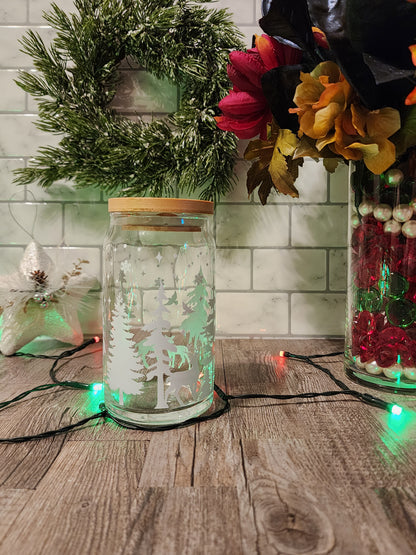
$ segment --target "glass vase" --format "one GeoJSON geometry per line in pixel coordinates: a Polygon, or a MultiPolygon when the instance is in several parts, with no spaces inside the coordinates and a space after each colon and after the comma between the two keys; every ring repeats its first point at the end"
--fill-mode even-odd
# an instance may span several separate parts
{"type": "Polygon", "coordinates": [[[213,202],[177,199],[134,198],[109,199],[110,225],[104,246],[103,327],[103,359],[105,403],[110,415],[121,423],[153,427],[179,423],[205,412],[213,401],[215,310],[214,272],[213,202]]]}
{"type": "Polygon", "coordinates": [[[416,385],[416,192],[415,180],[416,170],[415,157],[412,153],[380,175],[374,175],[360,162],[350,164],[348,288],[345,354],[347,374],[352,378],[373,386],[401,392],[414,392],[416,385]]]}

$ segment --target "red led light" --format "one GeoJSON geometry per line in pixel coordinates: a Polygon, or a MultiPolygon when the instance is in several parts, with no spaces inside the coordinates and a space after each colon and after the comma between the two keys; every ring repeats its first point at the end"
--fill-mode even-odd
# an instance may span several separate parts
{"type": "Polygon", "coordinates": [[[100,337],[98,336],[94,336],[94,338],[93,338],[95,343],[99,343],[100,341],[100,337]]]}
{"type": "Polygon", "coordinates": [[[285,357],[285,352],[286,351],[282,350],[279,352],[279,356],[281,357],[285,357]]]}

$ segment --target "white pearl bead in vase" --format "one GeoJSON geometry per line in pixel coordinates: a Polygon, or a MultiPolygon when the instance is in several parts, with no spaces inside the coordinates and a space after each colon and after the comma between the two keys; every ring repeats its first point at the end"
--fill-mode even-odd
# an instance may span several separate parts
{"type": "Polygon", "coordinates": [[[376,204],[372,201],[364,201],[359,205],[358,210],[358,211],[362,217],[370,214],[373,212],[375,205],[376,204]]]}
{"type": "Polygon", "coordinates": [[[416,220],[409,220],[402,225],[402,232],[405,237],[410,238],[415,238],[416,236],[416,220]]]}
{"type": "Polygon", "coordinates": [[[355,365],[360,369],[365,369],[365,365],[366,363],[361,362],[361,358],[358,356],[356,357],[355,358],[355,365]]]}
{"type": "Polygon", "coordinates": [[[383,368],[383,372],[385,376],[391,379],[397,379],[403,372],[403,368],[400,364],[396,364],[388,368],[383,368]]]}
{"type": "Polygon", "coordinates": [[[389,186],[392,187],[396,187],[402,182],[404,178],[404,174],[401,170],[397,168],[393,168],[393,169],[388,170],[385,175],[386,176],[386,180],[389,186]]]}
{"type": "Polygon", "coordinates": [[[402,227],[400,223],[395,220],[390,220],[385,223],[383,227],[384,233],[390,233],[393,235],[397,235],[401,233],[401,231],[402,227]]]}
{"type": "Polygon", "coordinates": [[[365,368],[368,373],[375,375],[380,374],[383,372],[383,368],[379,366],[376,362],[377,361],[373,361],[365,364],[365,368]]]}
{"type": "Polygon", "coordinates": [[[393,216],[394,220],[395,220],[402,223],[407,221],[411,219],[413,215],[413,209],[410,205],[406,204],[400,204],[394,208],[393,211],[393,216]]]}
{"type": "Polygon", "coordinates": [[[375,219],[381,222],[386,222],[391,219],[391,218],[393,211],[390,205],[386,204],[380,204],[374,207],[373,214],[375,219]]]}
{"type": "Polygon", "coordinates": [[[405,367],[404,370],[405,377],[409,379],[409,380],[416,381],[416,368],[410,367],[405,367]]]}
{"type": "Polygon", "coordinates": [[[351,225],[353,229],[355,229],[360,225],[360,221],[359,217],[357,213],[354,213],[351,217],[351,225]]]}

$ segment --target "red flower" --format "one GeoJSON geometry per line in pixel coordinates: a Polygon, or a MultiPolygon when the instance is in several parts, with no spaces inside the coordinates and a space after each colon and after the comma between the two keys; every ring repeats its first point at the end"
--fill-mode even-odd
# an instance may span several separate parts
{"type": "Polygon", "coordinates": [[[403,329],[393,326],[386,326],[378,335],[378,342],[375,350],[376,354],[375,358],[378,365],[382,367],[390,367],[398,361],[398,356],[400,356],[400,361],[405,367],[413,366],[414,362],[412,352],[414,349],[414,342],[406,333],[403,329]]]}
{"type": "Polygon", "coordinates": [[[215,118],[220,129],[233,132],[239,139],[249,139],[259,134],[262,140],[267,140],[267,124],[272,121],[272,114],[263,92],[261,84],[261,77],[271,69],[285,65],[290,65],[298,63],[301,57],[301,51],[278,42],[273,38],[266,35],[256,36],[255,48],[247,50],[247,52],[237,51],[230,52],[230,63],[227,68],[228,75],[233,84],[233,90],[218,104],[224,115],[215,118]]]}

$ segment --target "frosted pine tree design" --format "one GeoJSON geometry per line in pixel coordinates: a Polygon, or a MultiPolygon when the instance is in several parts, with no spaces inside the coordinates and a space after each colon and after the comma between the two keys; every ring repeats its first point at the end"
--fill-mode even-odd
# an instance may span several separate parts
{"type": "Polygon", "coordinates": [[[156,409],[164,409],[168,408],[167,399],[165,392],[165,377],[171,375],[170,366],[170,360],[172,355],[177,349],[172,338],[165,334],[170,328],[170,322],[164,318],[164,314],[169,312],[165,305],[167,298],[164,288],[163,280],[160,280],[157,298],[157,307],[154,314],[154,318],[142,328],[150,334],[142,343],[145,346],[151,346],[151,351],[149,351],[147,356],[149,368],[147,375],[148,381],[156,377],[157,381],[157,400],[156,409]]]}
{"type": "Polygon", "coordinates": [[[112,317],[108,354],[106,378],[108,385],[111,390],[118,391],[119,400],[118,401],[120,405],[124,405],[124,394],[139,394],[143,388],[144,374],[140,372],[143,368],[138,358],[133,339],[133,334],[129,331],[128,318],[124,308],[121,292],[116,297],[112,317]]]}
{"type": "Polygon", "coordinates": [[[208,323],[209,302],[208,293],[208,285],[202,272],[202,268],[194,278],[195,288],[190,291],[188,295],[187,302],[183,304],[184,313],[186,317],[183,321],[181,326],[186,335],[188,333],[188,341],[196,346],[203,343],[206,332],[206,328],[208,323]]]}
{"type": "MultiPolygon", "coordinates": [[[[205,398],[212,389],[210,384],[208,378],[211,373],[213,362],[212,344],[215,327],[215,316],[213,300],[210,296],[210,289],[201,269],[201,267],[194,280],[195,288],[188,293],[187,302],[183,304],[185,318],[182,323],[182,328],[187,337],[188,341],[192,344],[197,357],[193,359],[193,363],[195,384],[199,383],[198,398],[205,398]]],[[[194,398],[195,398],[196,390],[191,389],[194,398]]]]}
{"type": "Polygon", "coordinates": [[[214,341],[215,333],[215,298],[211,297],[208,301],[209,310],[209,314],[207,319],[207,323],[204,330],[204,336],[207,340],[210,345],[214,341]]]}

